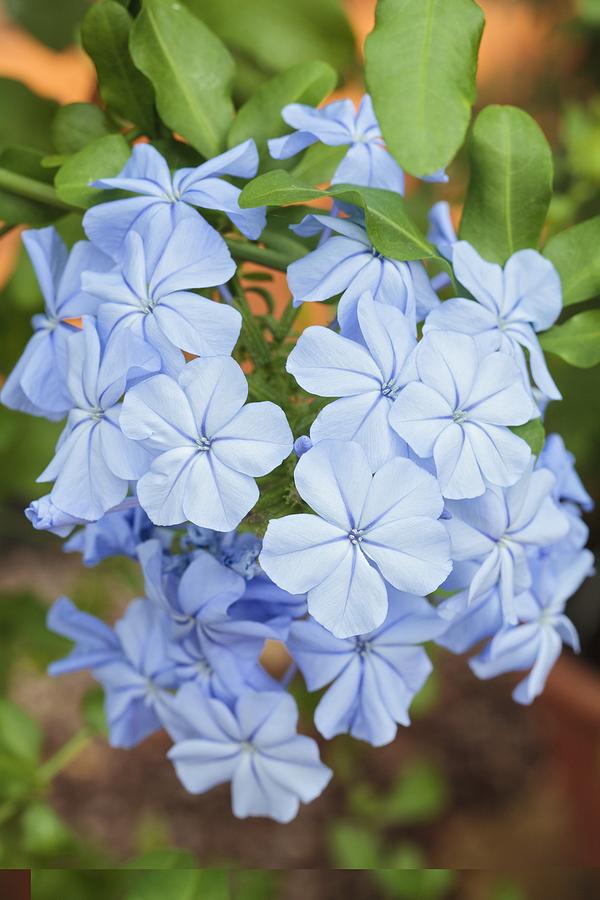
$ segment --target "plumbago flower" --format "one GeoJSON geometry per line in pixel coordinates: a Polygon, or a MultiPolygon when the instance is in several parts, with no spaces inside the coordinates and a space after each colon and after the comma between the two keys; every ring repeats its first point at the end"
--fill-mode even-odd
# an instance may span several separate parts
{"type": "Polygon", "coordinates": [[[339,439],[356,442],[363,448],[373,472],[394,457],[407,455],[407,448],[387,421],[393,404],[404,383],[412,377],[407,362],[416,344],[409,321],[395,308],[373,302],[371,294],[363,294],[358,303],[358,315],[361,331],[362,343],[355,342],[324,327],[312,326],[304,331],[288,358],[286,368],[304,389],[319,396],[337,396],[342,398],[327,405],[317,416],[310,430],[311,442],[316,443],[324,439],[339,439]]]}
{"type": "MultiPolygon", "coordinates": [[[[351,100],[334,101],[320,108],[294,103],[284,107],[281,114],[285,122],[297,130],[291,134],[269,140],[268,145],[271,156],[277,159],[287,159],[317,142],[332,146],[342,146],[349,145],[349,149],[337,167],[331,183],[345,183],[386,189],[404,194],[404,174],[392,155],[386,150],[379,125],[375,116],[370,95],[364,94],[357,112],[351,100]]],[[[434,181],[448,181],[447,177],[442,169],[423,180],[434,181]]]]}
{"type": "Polygon", "coordinates": [[[419,344],[415,357],[417,380],[412,381],[401,390],[390,411],[389,423],[420,457],[433,457],[442,494],[449,499],[464,499],[483,495],[487,483],[506,487],[516,483],[523,474],[532,455],[528,444],[506,427],[524,424],[536,413],[530,393],[523,386],[521,373],[513,357],[501,352],[485,353],[469,335],[438,331],[427,334],[419,344]]]}
{"type": "Polygon", "coordinates": [[[93,245],[85,241],[76,243],[70,253],[54,227],[25,231],[22,239],[31,260],[45,303],[45,313],[35,315],[32,320],[34,331],[18,363],[7,379],[0,394],[0,400],[7,407],[54,420],[63,418],[71,407],[71,399],[65,383],[66,344],[69,335],[74,334],[75,326],[68,320],[85,315],[94,315],[99,301],[84,291],[80,282],[83,270],[103,272],[112,266],[112,261],[93,245]]]}
{"type": "Polygon", "coordinates": [[[452,262],[457,279],[472,295],[475,301],[459,298],[447,300],[428,315],[424,328],[425,333],[435,330],[454,331],[481,337],[490,349],[499,349],[514,356],[522,369],[525,384],[530,385],[524,349],[528,351],[532,377],[537,387],[552,400],[562,398],[548,370],[536,333],[548,329],[557,320],[562,308],[562,296],[560,278],[552,263],[535,250],[525,249],[513,254],[503,268],[482,258],[471,245],[464,241],[459,241],[452,246],[452,262]]]}
{"type": "Polygon", "coordinates": [[[254,477],[268,474],[292,451],[293,439],[284,412],[272,402],[267,401],[245,405],[249,388],[242,370],[230,357],[194,360],[185,366],[177,380],[161,374],[134,387],[126,395],[120,420],[121,428],[127,437],[137,442],[154,457],[149,469],[138,481],[137,492],[141,504],[156,525],[176,525],[188,520],[197,525],[221,531],[232,531],[255,504],[260,495],[254,477]]]}
{"type": "Polygon", "coordinates": [[[312,739],[296,733],[298,713],[292,696],[279,692],[246,692],[240,695],[232,708],[217,700],[206,698],[196,685],[184,685],[178,693],[174,706],[174,713],[167,725],[175,744],[168,754],[182,783],[190,793],[201,793],[218,784],[231,782],[233,812],[239,817],[267,815],[280,822],[288,822],[297,814],[300,802],[307,803],[320,794],[332,776],[331,770],[320,762],[317,745],[312,739]]]}
{"type": "Polygon", "coordinates": [[[293,593],[307,593],[308,610],[315,619],[337,637],[344,638],[369,632],[382,624],[388,612],[386,581],[402,591],[424,595],[438,587],[450,571],[448,540],[444,526],[437,520],[442,511],[443,502],[435,479],[410,460],[399,458],[391,460],[373,475],[364,451],[357,443],[325,440],[303,455],[296,466],[294,480],[299,494],[317,514],[299,514],[271,520],[264,538],[263,550],[259,559],[264,570],[276,584],[293,593]]]}
{"type": "Polygon", "coordinates": [[[314,691],[332,683],[321,699],[315,711],[315,725],[323,736],[329,739],[340,733],[348,733],[375,746],[381,746],[393,740],[397,731],[397,724],[410,725],[408,709],[415,694],[422,688],[432,669],[427,652],[418,644],[439,636],[448,626],[424,598],[406,594],[388,587],[389,611],[384,624],[374,632],[347,639],[338,639],[312,619],[296,622],[292,625],[288,646],[306,681],[309,690],[314,691]]]}
{"type": "Polygon", "coordinates": [[[68,365],[66,384],[71,406],[66,426],[59,440],[54,458],[37,480],[42,482],[55,481],[49,497],[53,505],[68,515],[85,520],[96,520],[125,499],[130,483],[145,472],[150,462],[150,457],[144,448],[126,437],[119,426],[121,399],[130,383],[157,370],[160,364],[156,353],[141,341],[118,333],[103,346],[91,318],[84,317],[82,330],[70,336],[67,349],[68,365]]]}
{"type": "Polygon", "coordinates": [[[83,273],[82,282],[88,292],[101,301],[98,310],[98,328],[104,339],[113,334],[125,331],[145,341],[159,352],[164,370],[176,375],[184,363],[183,350],[195,355],[216,356],[231,353],[238,337],[241,325],[241,316],[234,308],[191,292],[191,288],[204,288],[221,284],[231,278],[235,271],[235,264],[222,238],[199,217],[186,217],[171,230],[162,228],[160,223],[149,221],[142,231],[130,230],[125,238],[121,260],[109,273],[83,273]]]}
{"type": "Polygon", "coordinates": [[[527,551],[537,547],[545,547],[565,537],[569,530],[569,519],[552,498],[552,491],[555,479],[550,471],[543,469],[533,470],[532,464],[517,483],[509,488],[489,487],[481,497],[469,500],[449,500],[446,505],[451,517],[446,523],[451,540],[452,558],[457,561],[473,560],[477,563],[469,585],[468,599],[472,602],[498,585],[504,620],[509,624],[515,624],[518,618],[514,598],[532,585],[532,578],[527,551]]]}
{"type": "Polygon", "coordinates": [[[298,306],[305,302],[323,301],[341,294],[336,315],[343,335],[360,340],[360,327],[357,315],[358,300],[366,292],[370,292],[376,301],[396,308],[406,316],[415,334],[417,323],[439,304],[439,299],[431,286],[423,264],[419,262],[403,262],[382,256],[373,246],[361,221],[333,216],[310,214],[297,226],[290,226],[300,235],[315,233],[315,224],[334,234],[322,241],[318,248],[287,266],[287,277],[294,305],[298,306]]]}
{"type": "Polygon", "coordinates": [[[126,748],[132,747],[162,727],[169,697],[169,690],[176,688],[175,663],[168,655],[164,613],[144,599],[137,600],[131,603],[122,619],[117,622],[113,630],[95,617],[80,611],[64,596],[53,605],[48,617],[48,628],[76,642],[76,647],[66,659],[52,664],[49,670],[51,674],[57,675],[89,668],[105,690],[105,705],[111,746],[126,748]]]}
{"type": "MultiPolygon", "coordinates": [[[[249,140],[194,168],[183,168],[171,175],[167,162],[155,148],[148,144],[138,144],[133,148],[131,157],[118,176],[94,181],[91,186],[104,189],[121,189],[141,196],[133,197],[97,205],[88,210],[84,217],[84,227],[90,240],[107,254],[118,257],[127,234],[133,228],[143,232],[152,222],[156,228],[168,234],[181,219],[191,216],[203,222],[195,207],[224,212],[241,232],[249,238],[257,239],[264,228],[266,219],[264,208],[240,209],[238,202],[240,190],[221,176],[254,177],[258,167],[258,153],[253,140],[249,140]]],[[[205,223],[216,236],[218,233],[205,223]]]]}

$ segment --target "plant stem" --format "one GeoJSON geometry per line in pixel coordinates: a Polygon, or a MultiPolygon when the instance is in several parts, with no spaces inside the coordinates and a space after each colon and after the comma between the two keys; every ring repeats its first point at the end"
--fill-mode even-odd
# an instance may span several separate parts
{"type": "Polygon", "coordinates": [[[62,747],[39,768],[38,773],[39,778],[43,784],[47,784],[51,782],[53,778],[69,764],[91,740],[93,736],[88,727],[83,727],[80,731],[76,732],[62,747]]]}
{"type": "Polygon", "coordinates": [[[11,171],[7,169],[0,168],[0,189],[4,189],[23,197],[49,205],[59,209],[70,210],[74,209],[74,207],[61,201],[54,190],[53,186],[29,177],[11,171]]]}
{"type": "Polygon", "coordinates": [[[247,261],[254,262],[281,271],[285,271],[292,260],[283,254],[269,249],[261,247],[251,242],[233,239],[228,239],[227,244],[235,260],[240,262],[247,261]]]}

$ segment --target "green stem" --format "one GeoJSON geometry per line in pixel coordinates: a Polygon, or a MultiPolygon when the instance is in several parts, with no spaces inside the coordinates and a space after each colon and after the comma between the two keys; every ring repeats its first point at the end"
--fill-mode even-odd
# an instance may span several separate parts
{"type": "Polygon", "coordinates": [[[292,260],[283,254],[266,248],[263,248],[253,243],[245,241],[233,239],[228,239],[227,243],[233,257],[236,261],[241,262],[248,261],[257,263],[279,271],[285,271],[292,260]]]}
{"type": "Polygon", "coordinates": [[[74,208],[60,200],[52,186],[34,179],[6,169],[0,168],[0,189],[4,189],[21,196],[36,201],[61,209],[70,210],[74,208]]]}
{"type": "Polygon", "coordinates": [[[51,757],[39,768],[38,773],[39,778],[42,784],[49,784],[53,778],[69,764],[91,740],[93,736],[88,727],[84,727],[76,733],[51,757]]]}

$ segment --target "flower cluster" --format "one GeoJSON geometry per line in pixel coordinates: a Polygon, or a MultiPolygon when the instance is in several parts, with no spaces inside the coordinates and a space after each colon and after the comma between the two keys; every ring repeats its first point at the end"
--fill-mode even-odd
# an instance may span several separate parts
{"type": "MultiPolygon", "coordinates": [[[[517,251],[503,267],[482,259],[471,245],[456,238],[444,204],[433,207],[431,237],[451,264],[455,297],[440,300],[439,285],[422,262],[385,258],[372,245],[361,209],[343,204],[291,226],[300,240],[318,236],[318,243],[287,267],[292,308],[308,302],[338,300],[336,320],[287,337],[281,397],[248,403],[248,373],[260,367],[245,339],[249,309],[235,301],[241,286],[225,234],[233,228],[256,242],[267,223],[264,208],[241,209],[237,181],[256,175],[259,155],[251,140],[197,166],[172,172],[155,147],[139,143],[119,176],[94,182],[96,188],[126,191],[128,196],[93,206],[83,218],[87,238],[68,251],[53,228],[25,232],[24,240],[46,302],[45,313],[33,317],[34,334],[2,391],[2,402],[14,409],[66,422],[53,459],[38,479],[53,486],[25,511],[33,526],[69,538],[64,549],[81,553],[86,566],[120,553],[138,561],[146,586],[112,628],[61,597],[49,612],[49,627],[75,642],[70,655],[50,667],[53,675],[88,668],[104,688],[111,745],[129,748],[163,727],[174,741],[168,755],[181,782],[193,794],[230,781],[235,815],[267,815],[285,823],[321,792],[331,777],[312,738],[297,734],[298,713],[291,692],[298,669],[309,691],[324,689],[313,722],[324,739],[346,732],[377,747],[392,741],[432,668],[423,643],[433,641],[457,654],[477,647],[469,665],[480,679],[508,671],[527,672],[513,696],[527,704],[539,694],[564,642],[577,649],[577,636],[564,605],[593,567],[581,514],[591,504],[559,435],[550,435],[536,457],[518,427],[539,420],[546,401],[560,398],[537,338],[561,313],[561,283],[553,265],[534,249],[517,251]],[[278,485],[288,511],[255,534],[251,514],[260,497],[258,477],[266,494],[278,485]],[[263,651],[268,640],[285,643],[293,662],[281,680],[265,669],[263,651]],[[287,419],[300,407],[308,416],[310,434],[293,433],[287,419]]],[[[317,109],[291,104],[281,114],[295,132],[269,142],[271,155],[283,160],[318,142],[348,148],[333,181],[403,192],[403,173],[385,147],[368,95],[356,113],[348,100],[317,109]]]]}

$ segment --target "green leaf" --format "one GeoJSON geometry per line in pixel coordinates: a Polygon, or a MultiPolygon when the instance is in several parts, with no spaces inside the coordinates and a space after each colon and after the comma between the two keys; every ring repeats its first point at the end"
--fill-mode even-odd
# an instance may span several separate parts
{"type": "Polygon", "coordinates": [[[570,364],[580,368],[591,368],[600,362],[600,309],[595,309],[582,312],[568,319],[564,324],[556,325],[539,337],[542,348],[546,351],[556,354],[570,364]]]}
{"type": "Polygon", "coordinates": [[[582,223],[575,225],[551,238],[544,247],[543,253],[554,265],[558,271],[561,279],[563,295],[563,305],[567,306],[589,300],[600,293],[600,215],[582,223]]]}
{"type": "Polygon", "coordinates": [[[0,108],[4,112],[0,119],[0,146],[7,144],[28,146],[47,152],[52,151],[51,132],[51,124],[58,107],[56,102],[38,96],[21,83],[10,79],[0,78],[0,108]]]}
{"type": "Polygon", "coordinates": [[[56,50],[63,50],[69,45],[75,43],[77,26],[80,20],[88,6],[88,0],[23,0],[6,0],[6,8],[11,19],[16,22],[45,45],[56,50]]]}
{"type": "Polygon", "coordinates": [[[126,121],[134,123],[147,134],[152,134],[155,126],[153,106],[154,99],[152,86],[142,73],[134,66],[129,49],[129,41],[132,24],[131,16],[123,6],[114,0],[102,0],[90,7],[81,24],[81,35],[83,46],[94,62],[97,72],[101,96],[107,107],[126,121]]]}
{"type": "Polygon", "coordinates": [[[471,0],[378,0],[375,28],[367,39],[365,49],[367,83],[387,146],[401,165],[414,175],[428,175],[448,164],[463,142],[476,93],[475,80],[478,50],[485,18],[480,7],[471,0]]]}
{"type": "Polygon", "coordinates": [[[127,863],[127,868],[138,869],[164,870],[183,869],[195,869],[199,863],[193,853],[175,848],[166,848],[146,852],[137,856],[132,860],[127,863]]]}
{"type": "Polygon", "coordinates": [[[70,155],[80,150],[93,140],[111,133],[115,130],[104,112],[97,105],[86,103],[72,103],[59,108],[52,125],[52,139],[55,147],[59,154],[70,155]]]}
{"type": "Polygon", "coordinates": [[[522,425],[510,427],[510,430],[519,437],[526,441],[534,455],[538,456],[543,447],[545,439],[545,429],[541,418],[536,418],[522,425]]]}
{"type": "Polygon", "coordinates": [[[39,726],[17,705],[0,697],[0,753],[31,763],[38,762],[42,743],[42,732],[39,726]]]}
{"type": "Polygon", "coordinates": [[[144,0],[142,11],[133,24],[130,42],[131,53],[136,66],[148,77],[155,87],[158,111],[165,124],[184,138],[206,157],[214,156],[223,149],[225,138],[233,119],[233,107],[230,92],[234,71],[234,63],[227,49],[211,31],[182,4],[173,0],[144,0]]]}
{"type": "Polygon", "coordinates": [[[21,822],[24,849],[28,854],[51,857],[69,847],[73,841],[73,836],[51,807],[41,802],[34,802],[25,811],[22,817],[21,822]]]}
{"type": "Polygon", "coordinates": [[[109,200],[111,195],[107,192],[90,186],[90,182],[103,178],[116,176],[128,160],[130,153],[129,145],[122,135],[116,134],[98,138],[67,160],[56,174],[55,185],[57,194],[63,201],[82,208],[88,208],[96,203],[109,200]]]}
{"type": "Polygon", "coordinates": [[[471,176],[460,229],[460,238],[469,241],[485,259],[503,264],[515,252],[524,248],[537,247],[551,198],[553,171],[552,155],[544,134],[534,120],[522,110],[509,106],[488,106],[477,116],[469,143],[471,176]]]}
{"type": "Polygon", "coordinates": [[[291,174],[282,170],[276,170],[257,177],[247,184],[241,193],[239,201],[241,207],[270,206],[283,206],[293,203],[304,202],[321,197],[333,197],[362,207],[365,211],[366,228],[375,248],[385,256],[403,260],[438,258],[437,252],[419,231],[408,215],[403,198],[397,193],[372,188],[358,187],[350,185],[336,185],[326,190],[320,190],[298,180],[291,174]]]}
{"type": "Polygon", "coordinates": [[[281,117],[281,109],[289,103],[300,103],[316,106],[334,89],[337,79],[337,73],[328,64],[317,61],[298,64],[263,84],[239,111],[228,136],[227,143],[230,148],[250,138],[256,141],[261,159],[270,159],[266,140],[286,133],[291,130],[281,117]]]}
{"type": "Polygon", "coordinates": [[[270,73],[283,71],[298,63],[318,59],[326,61],[339,71],[349,66],[354,61],[355,47],[354,37],[340,0],[240,0],[185,0],[186,5],[216,34],[243,59],[251,59],[263,72],[270,73]]]}
{"type": "MultiPolygon", "coordinates": [[[[7,188],[1,188],[0,193],[0,219],[7,224],[27,224],[35,226],[40,226],[48,224],[64,214],[64,210],[43,202],[27,198],[7,188]]],[[[44,156],[41,151],[29,147],[15,146],[7,146],[0,150],[0,169],[26,176],[48,185],[52,183],[52,173],[43,167],[42,162],[44,156]]]]}

